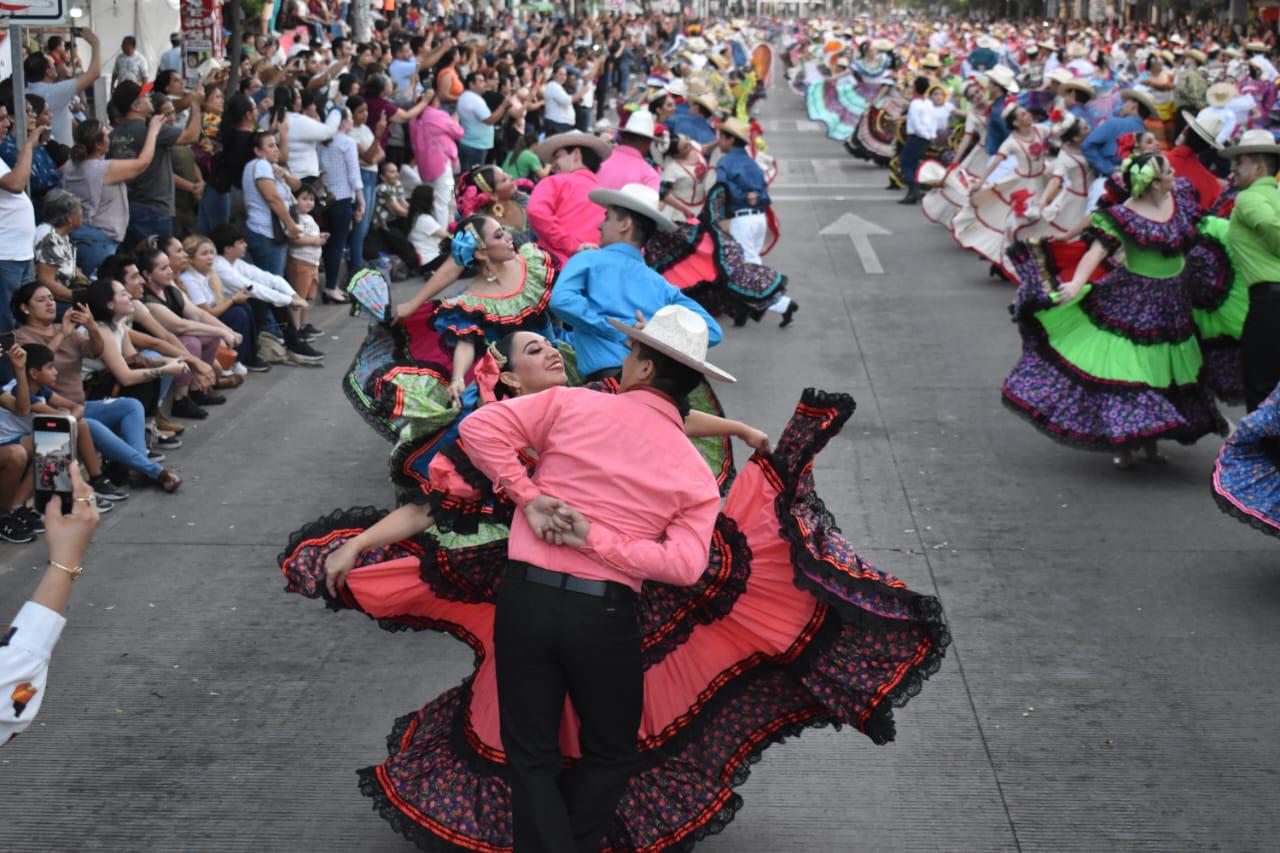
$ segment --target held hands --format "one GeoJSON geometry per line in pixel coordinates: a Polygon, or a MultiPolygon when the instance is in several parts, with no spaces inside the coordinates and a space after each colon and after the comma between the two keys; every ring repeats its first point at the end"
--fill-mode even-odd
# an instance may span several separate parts
{"type": "Polygon", "coordinates": [[[754,428],[748,425],[744,425],[744,430],[739,434],[739,438],[746,444],[754,450],[761,453],[766,454],[771,453],[771,445],[768,435],[762,431],[754,428]]]}
{"type": "Polygon", "coordinates": [[[540,495],[525,506],[524,510],[526,518],[535,535],[543,541],[553,544],[576,548],[585,548],[591,525],[589,520],[579,511],[569,506],[562,500],[546,495],[540,495]]]}
{"type": "Polygon", "coordinates": [[[461,397],[465,390],[466,384],[464,376],[451,379],[448,389],[452,405],[461,407],[461,397]]]}
{"type": "Polygon", "coordinates": [[[586,242],[579,245],[575,250],[575,253],[580,252],[593,250],[599,248],[598,244],[586,242]]]}

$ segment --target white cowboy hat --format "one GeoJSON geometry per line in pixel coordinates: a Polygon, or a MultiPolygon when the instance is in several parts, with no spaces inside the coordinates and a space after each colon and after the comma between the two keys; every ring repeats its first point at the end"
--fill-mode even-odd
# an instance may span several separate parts
{"type": "Polygon", "coordinates": [[[1056,52],[1060,49],[1055,40],[1051,38],[1050,39],[1038,41],[1035,43],[1040,47],[1051,52],[1056,52]]]}
{"type": "Polygon", "coordinates": [[[718,101],[714,97],[709,94],[704,93],[691,97],[692,102],[701,106],[713,115],[719,114],[721,110],[718,101]]]}
{"type": "Polygon", "coordinates": [[[1217,136],[1221,132],[1224,122],[1222,117],[1216,110],[1205,108],[1197,116],[1184,109],[1181,114],[1187,126],[1194,132],[1216,149],[1221,150],[1222,146],[1217,141],[1217,136]]]}
{"type": "Polygon", "coordinates": [[[1033,43],[1029,43],[1025,49],[1025,53],[1029,56],[1033,56],[1038,55],[1040,49],[1037,44],[1033,43]]]}
{"type": "Polygon", "coordinates": [[[1078,42],[1072,42],[1067,48],[1067,55],[1068,59],[1073,59],[1087,57],[1089,53],[1089,49],[1085,44],[1078,42]]]}
{"type": "Polygon", "coordinates": [[[653,114],[646,109],[640,109],[631,113],[622,129],[624,133],[642,137],[652,140],[656,138],[656,124],[653,114]]]}
{"type": "Polygon", "coordinates": [[[571,131],[548,137],[532,149],[537,156],[546,164],[551,165],[555,153],[561,149],[579,147],[594,151],[602,161],[610,155],[612,149],[605,141],[593,135],[577,131],[571,131]]]}
{"type": "Polygon", "coordinates": [[[1242,155],[1255,154],[1261,154],[1280,155],[1280,143],[1277,143],[1270,130],[1263,129],[1255,129],[1244,132],[1236,145],[1222,150],[1222,156],[1231,159],[1242,155]]]}
{"type": "Polygon", "coordinates": [[[1191,48],[1184,51],[1184,55],[1189,56],[1195,60],[1199,64],[1203,65],[1208,61],[1206,55],[1203,51],[1193,48],[1191,48]]]}
{"type": "Polygon", "coordinates": [[[730,117],[721,122],[717,128],[718,131],[747,143],[751,144],[750,130],[749,126],[741,120],[735,117],[730,117]]]}
{"type": "Polygon", "coordinates": [[[1020,92],[1020,88],[1017,82],[1013,71],[1005,65],[997,65],[985,72],[988,79],[1008,92],[1012,94],[1016,94],[1020,92]]]}
{"type": "Polygon", "coordinates": [[[871,46],[873,49],[881,52],[894,50],[895,45],[893,41],[883,38],[876,38],[871,42],[871,46]]]}
{"type": "Polygon", "coordinates": [[[678,77],[667,82],[664,87],[666,93],[674,97],[683,98],[687,96],[687,90],[683,81],[678,77]]]}
{"type": "Polygon", "coordinates": [[[1220,82],[1209,86],[1206,92],[1206,99],[1209,104],[1215,107],[1225,107],[1230,101],[1236,97],[1238,93],[1235,84],[1228,82],[1220,82]]]}
{"type": "Polygon", "coordinates": [[[603,207],[618,206],[640,214],[652,220],[661,231],[668,232],[675,230],[677,226],[659,210],[660,200],[658,191],[639,183],[625,184],[620,190],[598,188],[590,191],[587,196],[591,201],[603,207]]]}
{"type": "Polygon", "coordinates": [[[1181,45],[1185,43],[1183,38],[1178,34],[1176,33],[1170,36],[1169,41],[1174,44],[1181,45]]]}
{"type": "Polygon", "coordinates": [[[1095,90],[1088,82],[1082,79],[1073,78],[1060,83],[1060,89],[1077,91],[1091,99],[1095,96],[1095,90]]]}
{"type": "Polygon", "coordinates": [[[648,320],[642,330],[626,325],[611,317],[607,319],[613,327],[628,337],[710,378],[725,382],[737,382],[733,376],[706,361],[709,333],[706,321],[694,311],[681,305],[668,305],[659,309],[648,320]]]}
{"type": "Polygon", "coordinates": [[[1267,45],[1263,42],[1256,40],[1245,42],[1244,49],[1249,52],[1260,52],[1264,53],[1268,51],[1267,45]]]}
{"type": "Polygon", "coordinates": [[[1125,89],[1119,93],[1122,99],[1130,100],[1143,106],[1148,111],[1148,117],[1155,117],[1158,111],[1154,99],[1147,93],[1143,91],[1135,89],[1125,89]]]}
{"type": "Polygon", "coordinates": [[[1069,82],[1075,79],[1071,71],[1063,67],[1057,67],[1046,73],[1045,78],[1046,82],[1055,82],[1061,85],[1069,82]]]}

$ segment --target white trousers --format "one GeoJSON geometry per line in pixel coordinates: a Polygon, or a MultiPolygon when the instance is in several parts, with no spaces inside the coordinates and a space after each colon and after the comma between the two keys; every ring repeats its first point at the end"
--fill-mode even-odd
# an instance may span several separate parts
{"type": "Polygon", "coordinates": [[[767,235],[767,220],[765,214],[761,213],[734,216],[729,219],[729,232],[733,239],[740,244],[743,250],[745,260],[750,263],[761,264],[763,260],[759,252],[764,246],[767,235]]]}

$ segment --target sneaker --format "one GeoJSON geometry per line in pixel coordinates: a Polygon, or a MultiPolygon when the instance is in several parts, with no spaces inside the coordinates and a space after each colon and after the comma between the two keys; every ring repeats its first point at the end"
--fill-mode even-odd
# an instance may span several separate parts
{"type": "Polygon", "coordinates": [[[153,449],[148,451],[148,457],[150,460],[158,463],[164,461],[166,458],[165,454],[153,449]]]}
{"type": "Polygon", "coordinates": [[[152,443],[154,447],[166,450],[175,450],[182,447],[182,440],[174,436],[166,436],[162,434],[157,436],[152,443]]]}
{"type": "Polygon", "coordinates": [[[226,397],[220,394],[212,392],[201,392],[192,390],[187,397],[198,406],[211,406],[226,404],[226,397]]]}
{"type": "Polygon", "coordinates": [[[34,541],[35,536],[25,522],[9,513],[0,513],[0,539],[17,544],[22,544],[34,541]]]}
{"type": "Polygon", "coordinates": [[[31,507],[24,505],[12,511],[11,516],[25,524],[33,534],[38,534],[45,532],[43,516],[31,507]]]}
{"type": "Polygon", "coordinates": [[[324,359],[324,354],[311,346],[310,344],[300,340],[297,344],[288,350],[289,356],[295,360],[304,363],[318,363],[324,359]]]}
{"type": "Polygon", "coordinates": [[[242,362],[238,361],[233,364],[231,371],[232,374],[242,377],[246,375],[248,371],[245,365],[242,362]]]}
{"type": "Polygon", "coordinates": [[[101,475],[88,481],[97,496],[108,501],[115,501],[126,500],[129,496],[125,490],[105,475],[101,475]]]}
{"type": "Polygon", "coordinates": [[[269,364],[258,356],[242,364],[246,371],[251,372],[265,373],[271,369],[269,364]]]}
{"type": "Polygon", "coordinates": [[[304,341],[310,342],[323,336],[323,331],[315,327],[311,323],[307,323],[298,330],[299,337],[304,341]]]}
{"type": "Polygon", "coordinates": [[[100,514],[104,514],[110,512],[114,509],[114,504],[109,500],[104,499],[100,496],[95,495],[96,506],[100,514]]]}
{"type": "Polygon", "coordinates": [[[173,401],[171,414],[175,417],[200,420],[208,417],[208,412],[193,401],[190,394],[187,396],[173,401]]]}

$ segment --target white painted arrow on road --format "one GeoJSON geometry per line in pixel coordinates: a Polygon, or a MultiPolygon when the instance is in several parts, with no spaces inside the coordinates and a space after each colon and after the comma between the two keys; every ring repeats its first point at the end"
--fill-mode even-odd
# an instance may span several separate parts
{"type": "Polygon", "coordinates": [[[836,235],[847,235],[851,240],[866,274],[883,274],[884,270],[869,239],[870,236],[890,236],[891,232],[852,213],[845,213],[839,219],[820,230],[820,234],[825,236],[836,235]]]}

